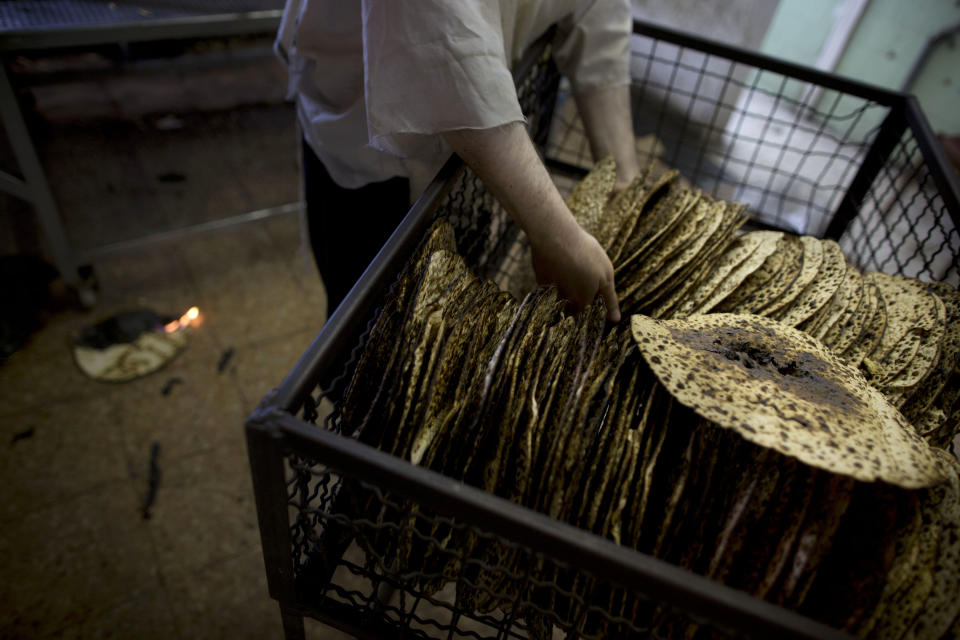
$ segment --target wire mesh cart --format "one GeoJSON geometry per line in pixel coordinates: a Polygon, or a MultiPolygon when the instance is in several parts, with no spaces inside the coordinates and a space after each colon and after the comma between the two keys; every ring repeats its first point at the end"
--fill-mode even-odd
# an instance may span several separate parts
{"type": "MultiPolygon", "coordinates": [[[[721,635],[792,638],[838,638],[847,636],[819,623],[376,450],[342,433],[339,403],[384,298],[434,220],[443,216],[456,228],[458,249],[477,275],[494,279],[509,269],[519,232],[475,177],[454,158],[448,162],[281,385],[268,395],[247,423],[247,436],[270,596],[279,601],[286,637],[304,637],[303,616],[310,616],[362,638],[542,638],[512,606],[497,606],[520,597],[517,585],[531,582],[542,598],[524,604],[538,609],[553,637],[603,637],[583,623],[587,615],[644,638],[651,633],[609,613],[602,598],[586,601],[571,585],[575,579],[592,579],[597,594],[625,588],[642,602],[721,635]],[[452,554],[451,573],[404,572],[360,542],[381,536],[413,537],[426,554],[452,554]],[[487,591],[483,606],[467,609],[455,595],[459,587],[475,588],[478,574],[502,573],[499,590],[487,591]],[[488,553],[460,557],[438,539],[443,532],[480,539],[488,553]],[[556,581],[537,581],[542,573],[515,568],[552,566],[556,581]],[[370,519],[360,503],[381,505],[383,517],[370,519]],[[494,560],[510,556],[509,566],[494,560]]],[[[748,204],[753,224],[837,239],[857,267],[958,284],[960,189],[915,99],[643,23],[635,23],[632,50],[634,122],[641,159],[666,163],[708,194],[748,204]]],[[[518,92],[533,135],[561,188],[570,187],[591,163],[580,123],[543,41],[515,69],[518,92]]]]}

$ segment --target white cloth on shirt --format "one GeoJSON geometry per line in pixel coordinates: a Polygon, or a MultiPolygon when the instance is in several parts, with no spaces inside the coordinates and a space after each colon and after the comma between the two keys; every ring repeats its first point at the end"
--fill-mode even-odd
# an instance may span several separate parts
{"type": "Polygon", "coordinates": [[[351,188],[397,176],[409,176],[436,169],[449,152],[439,133],[456,129],[487,129],[523,120],[510,70],[528,46],[556,22],[558,26],[553,52],[560,71],[569,77],[576,92],[629,83],[630,8],[626,0],[363,0],[361,6],[349,0],[288,0],[276,44],[278,54],[288,62],[290,73],[289,96],[295,101],[302,132],[337,184],[351,188]]]}

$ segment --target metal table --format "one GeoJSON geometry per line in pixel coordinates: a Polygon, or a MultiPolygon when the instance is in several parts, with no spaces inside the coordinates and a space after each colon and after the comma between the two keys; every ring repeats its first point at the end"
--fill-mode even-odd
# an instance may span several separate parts
{"type": "MultiPolygon", "coordinates": [[[[12,54],[131,42],[200,38],[212,38],[271,33],[278,28],[284,2],[280,0],[145,0],[108,2],[97,0],[6,0],[0,4],[0,55],[4,56],[0,70],[0,114],[22,177],[0,170],[0,189],[31,204],[35,210],[55,263],[65,282],[77,291],[83,304],[92,305],[95,299],[93,291],[81,276],[79,259],[64,231],[62,219],[26,125],[6,69],[6,61],[12,54]]],[[[266,217],[266,212],[254,212],[240,217],[239,222],[266,217]]]]}

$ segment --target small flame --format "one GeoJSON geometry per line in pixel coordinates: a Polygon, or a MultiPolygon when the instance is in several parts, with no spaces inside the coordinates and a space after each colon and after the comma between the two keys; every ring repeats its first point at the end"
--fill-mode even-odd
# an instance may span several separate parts
{"type": "Polygon", "coordinates": [[[193,306],[184,313],[178,320],[172,321],[164,326],[164,331],[168,333],[174,332],[192,325],[199,325],[201,317],[198,307],[193,306]]]}

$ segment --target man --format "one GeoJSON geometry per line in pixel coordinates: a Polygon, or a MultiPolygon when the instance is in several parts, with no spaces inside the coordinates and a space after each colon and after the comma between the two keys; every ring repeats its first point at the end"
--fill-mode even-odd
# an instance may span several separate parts
{"type": "Polygon", "coordinates": [[[328,293],[328,307],[334,310],[403,216],[412,195],[419,193],[452,149],[469,165],[528,236],[538,282],[556,284],[561,294],[580,310],[599,293],[605,300],[610,321],[620,320],[612,266],[600,244],[577,224],[549,176],[527,134],[509,69],[529,45],[555,22],[558,26],[553,52],[559,68],[570,79],[595,160],[613,154],[618,166],[617,187],[624,188],[638,172],[629,102],[629,58],[630,10],[626,0],[365,0],[288,0],[277,42],[278,54],[290,63],[290,86],[304,138],[304,176],[311,244],[328,293]]]}

